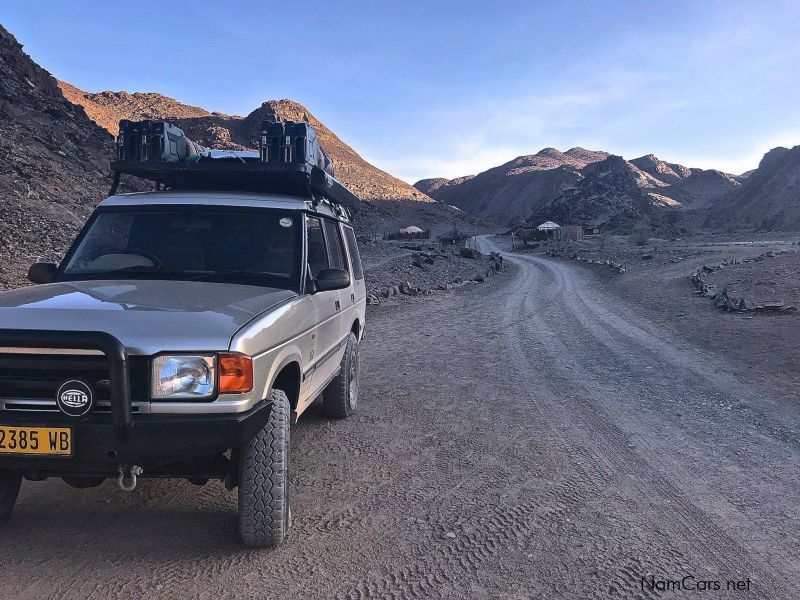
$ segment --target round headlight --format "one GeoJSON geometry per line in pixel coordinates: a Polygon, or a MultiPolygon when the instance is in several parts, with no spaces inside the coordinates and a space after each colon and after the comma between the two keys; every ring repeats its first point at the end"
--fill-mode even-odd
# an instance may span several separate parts
{"type": "Polygon", "coordinates": [[[216,382],[216,372],[215,357],[211,355],[160,355],[153,360],[151,397],[155,399],[204,399],[214,395],[216,382]]]}

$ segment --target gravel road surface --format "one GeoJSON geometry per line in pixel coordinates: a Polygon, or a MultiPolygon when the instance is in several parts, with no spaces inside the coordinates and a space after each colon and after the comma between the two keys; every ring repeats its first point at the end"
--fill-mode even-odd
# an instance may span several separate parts
{"type": "Polygon", "coordinates": [[[133,494],[123,494],[110,482],[95,490],[75,491],[58,480],[25,484],[13,519],[0,533],[0,598],[481,598],[745,598],[794,599],[800,595],[800,447],[797,423],[798,406],[744,378],[734,364],[677,338],[600,289],[591,273],[575,265],[526,256],[508,257],[514,274],[434,297],[430,302],[380,308],[370,314],[365,345],[365,373],[359,414],[347,422],[329,422],[315,406],[293,431],[293,528],[286,544],[274,552],[241,548],[236,533],[235,497],[216,482],[200,488],[185,482],[145,481],[133,494]],[[698,590],[661,591],[675,581],[698,590]]]}

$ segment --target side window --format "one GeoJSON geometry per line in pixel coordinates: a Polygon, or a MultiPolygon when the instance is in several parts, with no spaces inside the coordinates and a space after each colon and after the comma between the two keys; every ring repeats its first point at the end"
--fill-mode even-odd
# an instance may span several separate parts
{"type": "Polygon", "coordinates": [[[337,223],[323,219],[323,226],[325,231],[325,235],[329,261],[330,268],[347,269],[346,262],[338,225],[337,223]]]}
{"type": "Polygon", "coordinates": [[[345,239],[353,268],[353,275],[356,280],[361,280],[364,276],[362,265],[354,231],[352,227],[348,226],[344,226],[345,239]]]}
{"type": "Polygon", "coordinates": [[[328,267],[328,263],[326,254],[325,241],[320,220],[315,217],[307,217],[306,221],[308,250],[308,263],[312,277],[316,278],[322,270],[328,267]]]}

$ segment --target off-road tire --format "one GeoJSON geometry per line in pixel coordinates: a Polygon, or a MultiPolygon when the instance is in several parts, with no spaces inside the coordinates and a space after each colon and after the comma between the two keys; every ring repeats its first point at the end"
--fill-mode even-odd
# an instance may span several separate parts
{"type": "Polygon", "coordinates": [[[0,526],[8,521],[15,505],[19,492],[22,478],[20,474],[14,472],[0,471],[0,526]]]}
{"type": "Polygon", "coordinates": [[[245,545],[255,547],[274,547],[279,545],[287,535],[290,521],[288,480],[290,443],[290,404],[285,392],[273,389],[268,397],[271,404],[269,420],[256,436],[241,448],[238,497],[239,533],[245,545]]]}
{"type": "Polygon", "coordinates": [[[339,374],[328,384],[323,393],[323,403],[326,414],[331,418],[340,419],[346,418],[353,414],[357,408],[358,400],[360,373],[359,348],[356,336],[351,332],[347,338],[346,347],[341,363],[339,374]]]}

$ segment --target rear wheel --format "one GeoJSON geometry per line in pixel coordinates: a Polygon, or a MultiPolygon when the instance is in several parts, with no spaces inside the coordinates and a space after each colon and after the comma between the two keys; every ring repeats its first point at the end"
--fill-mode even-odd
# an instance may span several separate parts
{"type": "Polygon", "coordinates": [[[324,408],[328,416],[339,419],[345,419],[355,412],[358,404],[358,400],[360,373],[360,366],[357,337],[351,332],[347,338],[346,349],[341,362],[339,374],[328,384],[323,393],[324,408]]]}
{"type": "Polygon", "coordinates": [[[272,403],[269,420],[253,439],[242,447],[240,455],[240,470],[238,499],[240,536],[246,545],[256,547],[274,547],[280,544],[287,535],[289,526],[289,502],[288,481],[290,438],[290,402],[282,390],[273,390],[268,398],[272,403]]]}
{"type": "Polygon", "coordinates": [[[0,524],[7,522],[10,517],[16,502],[20,488],[22,478],[20,474],[14,472],[4,471],[0,471],[0,524]]]}

